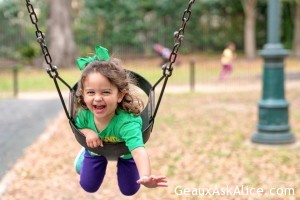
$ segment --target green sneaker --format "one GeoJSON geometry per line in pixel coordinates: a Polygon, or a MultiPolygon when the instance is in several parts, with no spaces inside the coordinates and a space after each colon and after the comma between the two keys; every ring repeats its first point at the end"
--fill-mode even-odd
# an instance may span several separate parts
{"type": "Polygon", "coordinates": [[[85,148],[82,148],[77,155],[74,161],[74,167],[76,172],[80,175],[80,172],[82,167],[82,163],[84,158],[85,148]]]}

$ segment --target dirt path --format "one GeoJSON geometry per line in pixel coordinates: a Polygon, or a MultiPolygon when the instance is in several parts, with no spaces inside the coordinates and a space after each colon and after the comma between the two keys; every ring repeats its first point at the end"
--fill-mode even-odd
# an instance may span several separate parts
{"type": "Polygon", "coordinates": [[[0,99],[0,108],[1,112],[0,125],[0,152],[1,156],[0,175],[0,179],[4,175],[6,171],[10,169],[19,157],[23,154],[23,150],[33,142],[47,126],[52,119],[56,117],[58,113],[61,109],[61,106],[58,99],[53,99],[42,99],[0,99]]]}

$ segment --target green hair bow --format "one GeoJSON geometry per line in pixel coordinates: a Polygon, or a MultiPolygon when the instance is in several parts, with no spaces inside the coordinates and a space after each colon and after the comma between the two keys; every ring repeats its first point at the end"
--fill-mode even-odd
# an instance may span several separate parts
{"type": "Polygon", "coordinates": [[[98,60],[101,61],[108,61],[110,58],[109,53],[107,49],[99,45],[95,47],[95,55],[91,57],[82,58],[78,58],[77,61],[78,68],[82,71],[90,62],[98,60]]]}

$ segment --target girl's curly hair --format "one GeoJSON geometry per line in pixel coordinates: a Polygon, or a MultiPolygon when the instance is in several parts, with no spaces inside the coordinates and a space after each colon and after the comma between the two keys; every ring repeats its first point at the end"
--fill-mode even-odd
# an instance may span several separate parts
{"type": "Polygon", "coordinates": [[[130,84],[136,84],[136,80],[130,76],[129,72],[124,69],[120,64],[120,62],[116,59],[113,58],[108,61],[94,61],[88,64],[86,68],[83,71],[79,82],[78,83],[78,87],[76,92],[77,100],[75,105],[75,109],[77,112],[80,107],[84,109],[88,109],[84,101],[83,94],[83,87],[87,76],[92,73],[99,73],[104,76],[113,84],[117,87],[119,91],[125,94],[122,100],[118,105],[118,108],[122,109],[127,112],[136,115],[140,115],[144,107],[144,105],[141,99],[134,95],[130,88],[130,84]]]}

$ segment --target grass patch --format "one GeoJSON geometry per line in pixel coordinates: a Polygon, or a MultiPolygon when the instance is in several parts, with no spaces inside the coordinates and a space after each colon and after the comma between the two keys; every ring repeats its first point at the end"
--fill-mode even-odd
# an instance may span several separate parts
{"type": "MultiPolygon", "coordinates": [[[[219,61],[219,56],[208,56],[197,54],[192,55],[184,55],[180,56],[181,64],[176,66],[175,64],[172,75],[168,80],[168,85],[189,85],[191,80],[190,67],[190,61],[195,60],[195,74],[193,74],[196,84],[216,83],[221,67],[219,61]]],[[[52,80],[43,69],[21,68],[18,74],[18,92],[56,91],[52,80]]],[[[157,82],[159,78],[163,76],[163,72],[159,64],[160,62],[159,58],[135,58],[122,61],[125,67],[140,74],[153,84],[157,82]]],[[[260,58],[250,62],[240,57],[234,64],[234,69],[229,80],[223,83],[229,85],[239,83],[239,81],[258,79],[262,72],[263,61],[260,58]],[[239,80],[232,83],[230,80],[239,80]]],[[[0,74],[1,78],[0,85],[0,98],[13,93],[13,79],[12,70],[1,70],[0,74]]],[[[67,69],[59,68],[58,70],[60,77],[64,79],[71,86],[79,80],[80,76],[80,72],[75,66],[71,69],[67,69]]],[[[295,73],[299,72],[300,61],[290,58],[286,59],[286,64],[285,68],[286,72],[295,73]]],[[[61,89],[66,90],[66,89],[63,85],[61,89]]]]}

